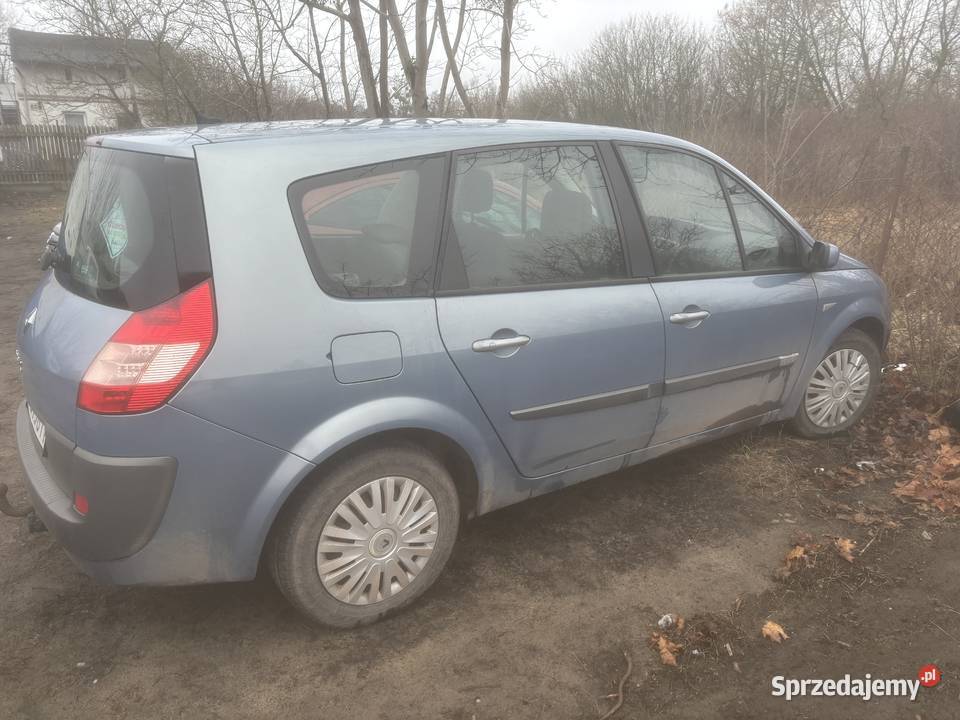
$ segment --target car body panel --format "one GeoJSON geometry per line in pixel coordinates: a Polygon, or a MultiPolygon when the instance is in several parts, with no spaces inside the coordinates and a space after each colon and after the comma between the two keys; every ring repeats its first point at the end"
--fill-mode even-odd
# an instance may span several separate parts
{"type": "MultiPolygon", "coordinates": [[[[818,307],[814,324],[811,344],[799,376],[810,377],[831,346],[843,332],[857,323],[866,320],[880,323],[884,330],[883,347],[889,337],[890,327],[889,323],[890,311],[887,292],[880,278],[871,270],[861,267],[834,269],[813,274],[818,293],[818,307]]],[[[795,415],[803,398],[805,385],[799,382],[792,390],[778,415],[779,419],[789,419],[795,415]]]]}
{"type": "Polygon", "coordinates": [[[439,338],[434,298],[346,300],[325,294],[308,268],[285,194],[289,182],[309,174],[315,164],[307,158],[286,167],[281,163],[252,167],[243,146],[204,146],[199,159],[218,308],[218,337],[211,353],[171,404],[179,408],[289,452],[309,462],[318,464],[353,442],[375,433],[407,428],[429,430],[443,434],[460,444],[473,460],[480,484],[478,513],[529,496],[508,480],[517,473],[473,396],[465,386],[439,338]],[[330,344],[339,336],[390,330],[400,341],[404,369],[393,378],[346,384],[336,382],[330,344]],[[261,185],[277,189],[272,198],[261,185]],[[224,176],[236,179],[230,183],[219,182],[224,176]]]}
{"type": "Polygon", "coordinates": [[[138,553],[116,563],[75,560],[92,573],[118,583],[183,584],[199,582],[250,579],[255,575],[260,550],[287,484],[306,477],[315,466],[294,455],[166,404],[158,410],[135,416],[106,416],[78,410],[77,445],[101,456],[151,457],[174,453],[179,466],[164,518],[152,538],[138,553]]]}
{"type": "Polygon", "coordinates": [[[666,379],[660,417],[651,444],[658,444],[779,409],[800,373],[813,328],[817,302],[817,290],[809,273],[785,273],[703,279],[659,279],[653,285],[666,319],[666,379]],[[669,321],[670,315],[694,309],[708,311],[710,316],[698,323],[678,324],[669,321]]]}
{"type": "Polygon", "coordinates": [[[17,325],[17,345],[20,355],[22,383],[32,408],[43,419],[72,441],[76,436],[76,403],[80,381],[95,356],[111,336],[129,316],[130,312],[99,304],[71,292],[60,284],[51,270],[45,274],[39,286],[27,303],[17,325]]]}
{"type": "Polygon", "coordinates": [[[436,298],[442,340],[466,383],[477,398],[522,475],[535,478],[643,448],[652,436],[657,417],[663,373],[663,323],[659,305],[649,283],[631,283],[608,286],[520,292],[505,292],[436,298]],[[473,351],[474,341],[514,334],[530,336],[529,344],[503,353],[473,351]]]}

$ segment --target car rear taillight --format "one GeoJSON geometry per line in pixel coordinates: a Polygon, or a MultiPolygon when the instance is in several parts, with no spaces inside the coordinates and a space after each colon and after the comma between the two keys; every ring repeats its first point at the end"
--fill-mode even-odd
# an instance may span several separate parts
{"type": "Polygon", "coordinates": [[[89,501],[86,496],[78,493],[74,493],[74,498],[73,507],[76,512],[85,517],[89,511],[89,501]]]}
{"type": "Polygon", "coordinates": [[[208,279],[184,293],[154,307],[133,313],[102,348],[85,373],[79,388],[78,407],[95,413],[122,414],[145,412],[161,406],[181,387],[210,351],[216,334],[216,315],[212,282],[208,279]]]}

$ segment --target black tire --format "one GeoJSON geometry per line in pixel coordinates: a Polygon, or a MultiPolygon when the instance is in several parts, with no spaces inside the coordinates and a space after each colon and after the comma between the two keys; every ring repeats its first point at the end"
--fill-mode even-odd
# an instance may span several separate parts
{"type": "Polygon", "coordinates": [[[272,534],[270,566],[278,588],[296,608],[312,620],[336,628],[348,628],[372,623],[409,605],[431,586],[440,575],[451,554],[459,530],[460,510],[456,487],[449,471],[437,458],[415,445],[407,443],[392,443],[387,446],[363,451],[333,465],[311,485],[299,491],[286,508],[272,534]],[[387,598],[365,605],[357,605],[339,600],[326,589],[319,574],[317,560],[318,543],[324,527],[334,511],[348,495],[372,481],[390,476],[413,479],[431,494],[435,502],[439,525],[433,551],[426,563],[406,587],[387,598]]]}
{"type": "Polygon", "coordinates": [[[812,378],[804,378],[805,387],[799,408],[792,421],[792,427],[800,435],[807,438],[816,439],[830,437],[844,432],[858,422],[869,408],[877,394],[880,383],[881,360],[879,350],[872,338],[862,331],[855,329],[847,329],[831,346],[824,358],[839,350],[850,349],[860,352],[866,359],[870,369],[870,377],[867,395],[861,404],[847,420],[835,426],[829,427],[822,427],[814,423],[808,415],[805,401],[807,396],[806,387],[812,378]]]}

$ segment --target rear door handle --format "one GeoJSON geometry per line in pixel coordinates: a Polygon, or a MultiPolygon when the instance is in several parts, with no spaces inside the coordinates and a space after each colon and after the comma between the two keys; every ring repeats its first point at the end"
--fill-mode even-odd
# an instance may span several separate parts
{"type": "Polygon", "coordinates": [[[472,348],[474,352],[493,352],[507,349],[518,348],[527,345],[532,339],[526,335],[517,335],[512,337],[500,338],[490,338],[473,341],[472,348]]]}
{"type": "Polygon", "coordinates": [[[705,310],[697,310],[699,311],[683,312],[671,314],[669,318],[670,322],[676,324],[685,324],[702,321],[709,317],[710,313],[705,310]]]}

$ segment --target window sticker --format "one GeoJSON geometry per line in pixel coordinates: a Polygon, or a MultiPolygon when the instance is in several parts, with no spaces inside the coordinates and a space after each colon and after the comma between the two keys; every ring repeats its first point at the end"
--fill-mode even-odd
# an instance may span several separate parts
{"type": "Polygon", "coordinates": [[[105,240],[106,246],[111,259],[115,259],[121,254],[128,244],[128,234],[126,221],[119,197],[109,212],[99,225],[105,240]]]}

